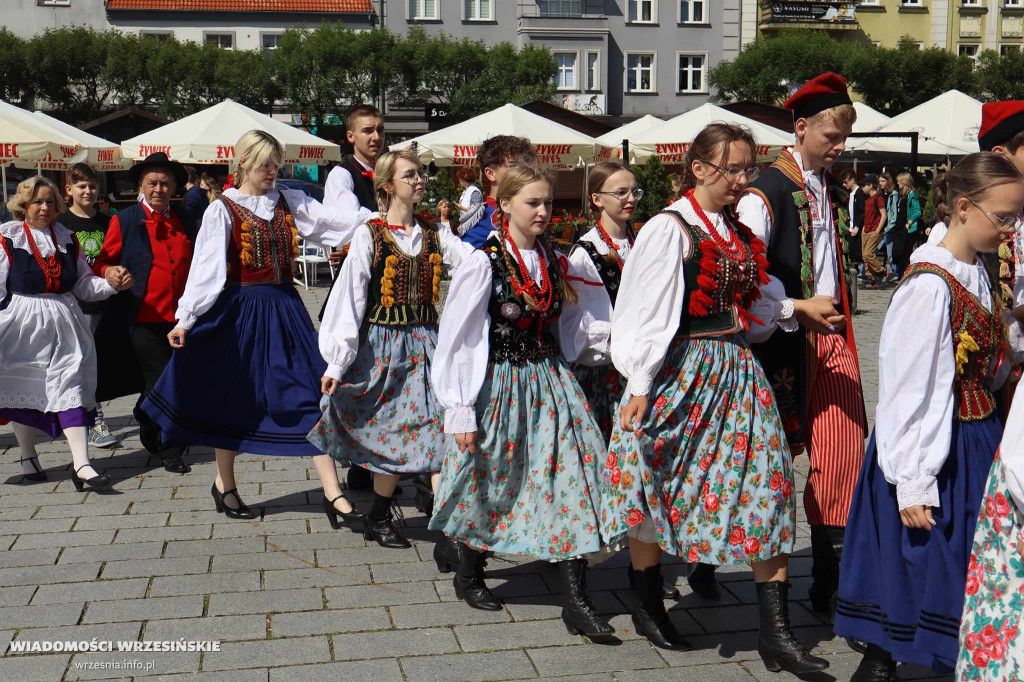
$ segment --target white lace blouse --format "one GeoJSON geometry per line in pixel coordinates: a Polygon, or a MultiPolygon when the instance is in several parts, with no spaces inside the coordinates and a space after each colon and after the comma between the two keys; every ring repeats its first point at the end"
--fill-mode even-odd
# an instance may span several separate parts
{"type": "MultiPolygon", "coordinates": [[[[84,254],[80,250],[76,266],[77,268],[76,280],[71,293],[79,300],[90,302],[105,300],[117,291],[101,277],[96,276],[86,261],[84,254]]],[[[55,246],[48,229],[42,230],[30,227],[36,246],[43,258],[49,257],[58,249],[65,254],[68,248],[73,248],[74,236],[72,232],[58,222],[53,225],[57,242],[55,246]]],[[[23,221],[11,221],[0,225],[0,235],[10,239],[14,248],[31,253],[31,248],[23,227],[23,221]]],[[[11,266],[4,249],[0,248],[0,301],[7,297],[7,282],[11,266]]]]}

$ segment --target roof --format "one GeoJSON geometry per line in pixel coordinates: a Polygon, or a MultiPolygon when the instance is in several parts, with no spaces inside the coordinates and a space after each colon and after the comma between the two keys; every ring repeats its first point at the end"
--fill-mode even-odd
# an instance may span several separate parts
{"type": "Polygon", "coordinates": [[[316,13],[373,13],[372,0],[106,0],[106,10],[186,11],[199,12],[293,12],[316,13]]]}

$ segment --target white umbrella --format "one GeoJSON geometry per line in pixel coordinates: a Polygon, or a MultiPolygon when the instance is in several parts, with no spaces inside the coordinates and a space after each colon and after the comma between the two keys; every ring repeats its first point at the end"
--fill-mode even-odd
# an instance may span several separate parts
{"type": "Polygon", "coordinates": [[[595,139],[566,126],[549,120],[512,104],[511,103],[452,126],[392,145],[391,150],[407,149],[415,145],[421,163],[433,162],[439,166],[476,165],[477,150],[484,140],[497,135],[515,135],[527,138],[535,146],[538,162],[547,167],[562,170],[571,170],[580,164],[594,159],[600,147],[595,139]]]}
{"type": "Polygon", "coordinates": [[[29,165],[38,167],[41,163],[57,160],[73,163],[84,159],[85,153],[76,140],[61,133],[34,118],[29,112],[0,100],[0,183],[3,187],[4,203],[7,199],[6,166],[12,163],[28,162],[29,165]]]}
{"type": "Polygon", "coordinates": [[[637,135],[630,146],[637,163],[641,163],[654,154],[665,164],[679,164],[683,162],[688,149],[699,132],[711,122],[723,122],[745,126],[750,129],[758,146],[756,152],[758,161],[768,161],[774,159],[782,149],[795,143],[793,137],[775,128],[712,104],[707,103],[669,120],[662,125],[637,135]]]}
{"type": "MultiPolygon", "coordinates": [[[[48,127],[75,140],[85,152],[85,157],[80,159],[100,172],[125,170],[131,166],[131,161],[122,158],[120,145],[83,131],[40,111],[34,111],[31,116],[48,127]]],[[[26,161],[15,162],[15,166],[21,168],[36,167],[46,170],[54,170],[65,171],[77,161],[65,159],[52,159],[37,165],[26,161]]]]}
{"type": "Polygon", "coordinates": [[[853,106],[857,113],[857,118],[852,131],[856,133],[863,132],[871,132],[876,130],[885,125],[892,120],[890,117],[861,102],[855,102],[853,106]]]}
{"type": "Polygon", "coordinates": [[[622,158],[622,140],[632,141],[635,136],[648,131],[665,123],[664,120],[651,115],[646,115],[596,138],[599,143],[604,147],[599,153],[598,161],[614,159],[618,160],[622,158]]]}
{"type": "MultiPolygon", "coordinates": [[[[981,119],[982,102],[956,90],[950,90],[895,117],[874,132],[919,133],[919,154],[923,156],[961,156],[978,151],[977,134],[981,119]]],[[[888,154],[905,154],[910,152],[910,139],[894,138],[868,137],[850,139],[846,147],[854,151],[873,152],[888,154]]]]}
{"type": "Polygon", "coordinates": [[[272,118],[229,99],[209,108],[122,142],[121,147],[125,158],[141,160],[156,152],[165,152],[172,160],[205,164],[228,164],[235,159],[235,145],[241,135],[250,130],[259,129],[271,134],[284,146],[286,154],[285,164],[324,164],[342,159],[339,146],[272,118]]]}

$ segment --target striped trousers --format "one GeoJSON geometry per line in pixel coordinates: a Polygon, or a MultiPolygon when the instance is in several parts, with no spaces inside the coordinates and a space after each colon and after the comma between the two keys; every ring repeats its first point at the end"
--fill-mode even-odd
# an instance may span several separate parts
{"type": "Polygon", "coordinates": [[[858,366],[842,334],[816,335],[813,381],[809,391],[807,418],[810,431],[810,467],[804,495],[804,508],[810,525],[845,526],[865,451],[866,421],[863,394],[858,366]]]}

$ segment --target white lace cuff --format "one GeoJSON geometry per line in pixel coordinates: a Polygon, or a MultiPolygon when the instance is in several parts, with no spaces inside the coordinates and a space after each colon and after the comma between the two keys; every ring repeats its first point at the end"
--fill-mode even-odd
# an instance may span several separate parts
{"type": "MultiPolygon", "coordinates": [[[[196,316],[189,314],[184,314],[186,315],[181,315],[177,321],[176,326],[177,327],[187,330],[191,330],[191,329],[195,324],[197,320],[196,316]]],[[[180,316],[180,310],[179,313],[180,316]]]]}
{"type": "Polygon", "coordinates": [[[340,364],[328,364],[327,368],[325,372],[325,376],[340,381],[344,373],[343,367],[340,364]]]}
{"type": "Polygon", "coordinates": [[[779,308],[777,314],[777,322],[780,328],[785,332],[791,333],[799,330],[799,323],[795,317],[795,307],[793,299],[786,299],[779,302],[779,308]]]}
{"type": "Polygon", "coordinates": [[[587,333],[591,348],[596,352],[607,355],[609,352],[611,328],[611,322],[600,320],[595,320],[587,327],[587,333]]]}
{"type": "Polygon", "coordinates": [[[445,413],[444,431],[448,434],[468,433],[477,431],[477,424],[475,410],[475,406],[461,406],[457,407],[448,408],[445,413]]]}
{"type": "Polygon", "coordinates": [[[922,505],[930,507],[940,507],[939,494],[936,479],[932,476],[922,476],[918,478],[897,483],[897,495],[898,507],[901,511],[909,506],[922,505]]]}
{"type": "Polygon", "coordinates": [[[1004,319],[1008,328],[1008,343],[1013,359],[1018,364],[1024,362],[1024,329],[1010,311],[1004,311],[1004,319]]]}
{"type": "Polygon", "coordinates": [[[652,382],[652,378],[643,374],[635,374],[630,376],[627,385],[627,394],[630,396],[646,396],[650,394],[652,382]]]}

